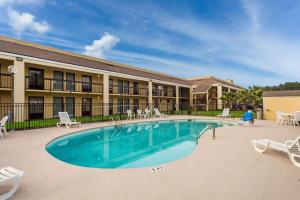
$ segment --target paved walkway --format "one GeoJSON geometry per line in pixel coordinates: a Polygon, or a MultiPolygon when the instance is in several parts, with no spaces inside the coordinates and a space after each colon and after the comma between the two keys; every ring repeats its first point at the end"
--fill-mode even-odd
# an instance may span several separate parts
{"type": "MultiPolygon", "coordinates": [[[[220,128],[216,132],[216,140],[212,140],[212,134],[208,132],[200,138],[198,148],[189,157],[164,165],[165,170],[155,174],[150,172],[150,168],[128,169],[111,170],[107,169],[93,169],[74,166],[58,161],[45,151],[45,145],[54,138],[67,133],[84,129],[108,125],[107,123],[84,125],[79,128],[66,129],[62,128],[50,128],[18,132],[0,140],[0,167],[7,166],[13,166],[18,169],[26,171],[21,186],[15,195],[13,199],[64,200],[82,199],[133,200],[162,200],[166,199],[177,200],[219,199],[238,200],[266,200],[299,199],[300,179],[300,168],[294,167],[285,154],[272,151],[262,154],[255,152],[250,142],[251,139],[262,138],[266,137],[283,142],[287,139],[293,139],[300,135],[300,127],[275,126],[274,122],[266,121],[257,121],[254,127],[233,126],[220,128]]],[[[0,193],[7,189],[7,187],[0,187],[0,193]]],[[[173,116],[169,118],[185,118],[182,116],[173,116]]],[[[187,118],[195,118],[188,116],[187,118]]]]}

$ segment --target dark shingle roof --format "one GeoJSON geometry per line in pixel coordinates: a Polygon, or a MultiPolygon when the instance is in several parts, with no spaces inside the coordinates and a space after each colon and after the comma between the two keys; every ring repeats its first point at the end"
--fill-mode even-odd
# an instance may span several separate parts
{"type": "Polygon", "coordinates": [[[190,82],[187,80],[154,72],[142,69],[139,69],[132,67],[116,63],[112,63],[101,62],[101,59],[97,60],[93,58],[88,58],[88,57],[61,51],[62,50],[57,50],[48,48],[41,46],[20,41],[15,41],[11,39],[2,39],[5,37],[0,37],[0,51],[10,53],[16,54],[22,56],[27,56],[42,59],[60,62],[68,64],[76,65],[86,67],[108,71],[137,76],[146,78],[153,79],[170,82],[187,85],[190,85],[190,82]]]}
{"type": "Polygon", "coordinates": [[[264,91],[263,93],[263,97],[277,97],[292,96],[300,96],[300,90],[285,90],[281,91],[264,91]]]}

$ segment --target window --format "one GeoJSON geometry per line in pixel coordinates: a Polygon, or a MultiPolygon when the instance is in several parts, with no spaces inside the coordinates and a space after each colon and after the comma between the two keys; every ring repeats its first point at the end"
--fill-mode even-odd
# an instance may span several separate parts
{"type": "Polygon", "coordinates": [[[174,86],[172,89],[172,93],[173,97],[176,97],[176,88],[174,86]]]}
{"type": "Polygon", "coordinates": [[[118,98],[118,113],[123,113],[123,99],[122,98],[118,98]]]}
{"type": "Polygon", "coordinates": [[[124,94],[129,94],[129,81],[124,81],[123,85],[124,83],[124,94]]]}
{"type": "Polygon", "coordinates": [[[82,76],[82,91],[85,92],[91,92],[92,90],[92,77],[90,76],[82,76]]]}
{"type": "Polygon", "coordinates": [[[158,103],[159,105],[158,100],[159,99],[155,99],[154,102],[154,108],[158,108],[158,103]]]}
{"type": "Polygon", "coordinates": [[[58,115],[59,117],[58,112],[62,112],[64,111],[63,98],[64,97],[53,97],[53,117],[58,117],[58,115]]]}
{"type": "Polygon", "coordinates": [[[44,115],[44,98],[42,97],[34,97],[30,96],[29,99],[29,119],[43,119],[44,115]]]}
{"type": "Polygon", "coordinates": [[[136,112],[139,108],[139,99],[133,99],[133,112],[136,112]]]}
{"type": "Polygon", "coordinates": [[[124,101],[124,111],[126,114],[127,110],[131,109],[130,108],[130,103],[129,98],[125,98],[124,101]]]}
{"type": "Polygon", "coordinates": [[[164,86],[164,96],[168,96],[168,87],[166,86],[164,86]]]}
{"type": "Polygon", "coordinates": [[[67,91],[75,91],[75,74],[71,73],[66,73],[66,87],[67,91]]]}
{"type": "Polygon", "coordinates": [[[118,80],[118,94],[123,94],[123,81],[122,80],[118,80]]]}
{"type": "Polygon", "coordinates": [[[156,85],[154,85],[153,90],[153,95],[156,96],[158,95],[158,86],[156,85]]]}
{"type": "Polygon", "coordinates": [[[73,97],[66,97],[66,110],[68,113],[70,117],[75,117],[75,98],[73,97]]]}
{"type": "Polygon", "coordinates": [[[109,115],[112,115],[113,113],[113,98],[110,98],[109,101],[109,115]]]}
{"type": "Polygon", "coordinates": [[[133,82],[133,95],[138,95],[139,93],[139,83],[137,82],[133,82]]]}
{"type": "Polygon", "coordinates": [[[109,93],[113,93],[113,80],[111,79],[109,79],[109,93]]]}
{"type": "Polygon", "coordinates": [[[91,116],[92,114],[92,98],[83,98],[82,101],[82,116],[91,116]]]}
{"type": "Polygon", "coordinates": [[[35,89],[44,90],[44,71],[43,69],[29,68],[29,89],[35,89]]]}
{"type": "Polygon", "coordinates": [[[54,71],[53,74],[53,89],[56,90],[63,90],[63,76],[64,76],[63,72],[58,71],[54,71]]]}

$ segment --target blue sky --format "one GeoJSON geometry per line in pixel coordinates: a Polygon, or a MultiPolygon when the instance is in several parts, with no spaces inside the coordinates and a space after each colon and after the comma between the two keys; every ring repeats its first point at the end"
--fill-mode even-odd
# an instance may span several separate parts
{"type": "Polygon", "coordinates": [[[257,85],[272,85],[287,81],[300,81],[300,0],[189,0],[166,1],[154,0],[150,1],[134,0],[80,0],[76,1],[64,0],[0,0],[0,34],[76,52],[149,69],[182,77],[188,77],[212,75],[225,79],[232,79],[237,83],[244,86],[257,85]]]}

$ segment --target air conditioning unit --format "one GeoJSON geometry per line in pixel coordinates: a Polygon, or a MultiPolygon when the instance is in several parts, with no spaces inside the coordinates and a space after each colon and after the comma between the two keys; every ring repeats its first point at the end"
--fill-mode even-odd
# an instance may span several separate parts
{"type": "Polygon", "coordinates": [[[162,86],[158,86],[158,90],[162,90],[162,86]]]}

